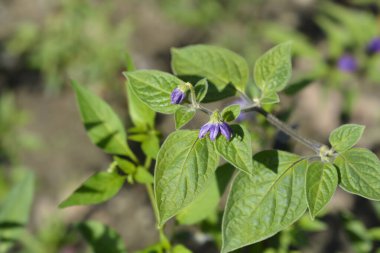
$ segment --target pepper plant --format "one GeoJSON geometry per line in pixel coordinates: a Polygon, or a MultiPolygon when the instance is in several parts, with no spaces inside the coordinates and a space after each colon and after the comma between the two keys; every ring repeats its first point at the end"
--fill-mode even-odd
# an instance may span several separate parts
{"type": "Polygon", "coordinates": [[[199,221],[216,208],[222,193],[214,193],[216,175],[225,175],[225,187],[234,168],[235,172],[229,188],[223,216],[221,253],[226,253],[263,240],[285,229],[299,219],[307,210],[314,219],[331,199],[338,186],[348,192],[373,200],[380,200],[380,162],[376,155],[367,149],[354,147],[363,134],[364,126],[353,124],[343,125],[332,131],[329,137],[329,144],[322,144],[309,138],[305,138],[264,108],[280,102],[278,93],[285,89],[291,76],[291,43],[287,42],[272,48],[257,60],[251,78],[249,69],[245,60],[233,52],[226,49],[207,45],[195,45],[172,50],[172,74],[155,70],[135,70],[132,62],[128,60],[128,71],[124,72],[130,116],[135,126],[125,131],[121,121],[110,106],[78,84],[73,83],[82,120],[89,136],[93,142],[114,158],[107,171],[97,173],[91,177],[59,206],[64,207],[75,205],[94,204],[108,200],[117,193],[125,181],[145,184],[152,204],[161,240],[157,246],[160,252],[188,252],[180,245],[172,246],[164,231],[165,224],[174,216],[179,222],[186,220],[199,221]],[[311,150],[307,156],[279,150],[260,150],[253,155],[251,133],[242,123],[234,123],[241,113],[254,113],[262,116],[270,123],[311,150]],[[156,113],[171,114],[175,117],[175,129],[160,146],[160,135],[154,124],[156,113]],[[214,110],[209,109],[209,102],[219,101],[234,96],[243,99],[245,106],[234,104],[214,110]],[[198,113],[209,115],[209,121],[195,129],[185,129],[186,124],[198,113]],[[141,143],[142,156],[135,153],[129,146],[127,140],[141,143]],[[149,172],[154,166],[154,176],[149,172]],[[248,94],[247,89],[256,91],[248,94]]]}

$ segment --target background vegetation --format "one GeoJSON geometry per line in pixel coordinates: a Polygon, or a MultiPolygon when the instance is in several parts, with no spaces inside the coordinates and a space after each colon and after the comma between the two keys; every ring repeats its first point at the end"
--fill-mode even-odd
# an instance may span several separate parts
{"type": "MultiPolygon", "coordinates": [[[[293,40],[293,79],[281,98],[281,104],[268,109],[308,136],[325,144],[330,131],[343,123],[352,122],[368,126],[360,144],[380,155],[380,99],[380,53],[368,52],[368,44],[372,39],[380,36],[380,3],[375,0],[265,0],[148,0],[108,1],[84,0],[40,1],[14,0],[0,2],[0,143],[0,252],[63,253],[86,252],[124,252],[124,243],[128,252],[136,252],[156,243],[159,239],[154,227],[154,217],[144,187],[138,184],[127,183],[118,195],[109,202],[93,207],[76,207],[60,210],[57,205],[78,185],[95,172],[105,170],[112,159],[91,144],[81,124],[69,79],[75,79],[105,99],[116,109],[128,128],[132,125],[128,112],[122,71],[130,66],[128,60],[130,55],[138,68],[152,68],[170,71],[170,48],[199,43],[209,43],[226,47],[244,56],[252,67],[258,56],[276,43],[293,40]],[[343,56],[351,56],[355,61],[356,67],[349,71],[341,67],[340,62],[343,56]],[[113,242],[116,248],[105,250],[95,235],[105,235],[103,242],[113,242]]],[[[380,204],[338,191],[323,215],[313,221],[307,216],[275,237],[240,252],[380,252],[380,204]]],[[[191,227],[186,220],[173,221],[168,230],[176,242],[185,245],[193,252],[216,252],[220,243],[219,224],[220,214],[216,211],[201,221],[192,221],[191,227]]],[[[253,151],[274,147],[303,154],[303,148],[272,128],[254,117],[249,115],[247,126],[257,131],[252,137],[253,151]]],[[[160,142],[174,129],[174,123],[170,117],[157,116],[160,142]]],[[[201,118],[190,123],[190,127],[199,128],[201,118]]],[[[137,149],[136,136],[130,145],[137,149]]],[[[153,247],[142,252],[155,252],[153,247]]]]}

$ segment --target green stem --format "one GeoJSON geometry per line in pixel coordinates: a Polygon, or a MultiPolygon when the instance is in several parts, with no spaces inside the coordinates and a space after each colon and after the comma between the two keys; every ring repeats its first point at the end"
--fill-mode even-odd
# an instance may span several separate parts
{"type": "Polygon", "coordinates": [[[276,117],[272,114],[266,111],[261,107],[257,105],[254,104],[243,109],[240,111],[244,112],[255,111],[259,113],[265,117],[268,121],[270,123],[280,130],[288,135],[297,141],[319,154],[320,152],[321,147],[324,146],[316,141],[308,139],[300,135],[294,130],[276,117]]]}

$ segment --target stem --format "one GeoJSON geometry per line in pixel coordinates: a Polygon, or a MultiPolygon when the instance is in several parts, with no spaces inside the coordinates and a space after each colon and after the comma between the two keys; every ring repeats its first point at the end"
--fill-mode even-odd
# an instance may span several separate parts
{"type": "MultiPolygon", "coordinates": [[[[152,184],[145,184],[151,204],[153,208],[156,221],[157,222],[159,221],[159,217],[158,208],[156,204],[155,198],[153,190],[152,184]]],[[[167,238],[164,232],[163,227],[158,227],[159,233],[160,241],[163,247],[167,250],[169,250],[171,247],[170,241],[167,238]]]]}
{"type": "MultiPolygon", "coordinates": [[[[159,215],[158,208],[156,202],[152,184],[148,183],[149,184],[145,184],[150,201],[153,209],[156,222],[160,221],[159,220],[159,215]]],[[[161,244],[166,250],[170,250],[171,246],[170,242],[167,238],[164,232],[163,227],[159,227],[157,226],[159,231],[159,235],[161,244]]],[[[147,158],[145,162],[145,168],[148,169],[149,169],[152,160],[151,158],[147,158]]]]}
{"type": "Polygon", "coordinates": [[[242,112],[256,111],[257,112],[264,116],[268,121],[270,123],[280,130],[296,140],[297,141],[319,154],[320,150],[320,149],[323,145],[313,140],[310,140],[300,135],[294,130],[276,117],[272,114],[266,111],[261,107],[256,105],[253,105],[242,109],[242,112]]]}
{"type": "Polygon", "coordinates": [[[196,108],[197,109],[209,115],[211,115],[213,112],[207,108],[202,106],[203,105],[198,104],[196,108]]]}

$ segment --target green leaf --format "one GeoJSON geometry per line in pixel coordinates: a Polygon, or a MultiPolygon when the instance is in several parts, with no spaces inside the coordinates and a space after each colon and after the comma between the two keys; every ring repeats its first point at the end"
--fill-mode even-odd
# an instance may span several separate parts
{"type": "Polygon", "coordinates": [[[184,224],[189,225],[197,223],[209,217],[214,214],[217,210],[218,204],[231,178],[234,171],[234,167],[227,163],[217,168],[215,175],[212,177],[207,184],[207,188],[188,206],[178,213],[176,218],[180,224],[184,224]]]}
{"type": "Polygon", "coordinates": [[[345,190],[351,193],[359,195],[369,199],[376,200],[380,200],[380,163],[378,158],[375,154],[370,151],[366,149],[360,148],[354,148],[349,150],[342,153],[335,159],[334,164],[338,167],[340,176],[340,186],[345,190]]]}
{"type": "Polygon", "coordinates": [[[138,167],[136,172],[134,176],[134,178],[138,183],[145,184],[150,184],[154,182],[154,179],[152,174],[143,167],[139,166],[141,167],[138,167]]]}
{"type": "Polygon", "coordinates": [[[260,101],[261,104],[275,104],[280,102],[280,99],[277,93],[278,92],[270,91],[264,91],[261,96],[260,101]]]}
{"type": "Polygon", "coordinates": [[[126,83],[126,90],[128,102],[128,106],[129,116],[130,116],[132,121],[135,126],[140,126],[145,128],[148,127],[152,128],[154,125],[155,116],[155,112],[142,102],[137,96],[133,90],[129,86],[127,82],[126,83]]]}
{"type": "Polygon", "coordinates": [[[307,207],[305,192],[305,180],[307,165],[307,161],[296,155],[281,151],[272,150],[260,152],[253,157],[253,162],[254,174],[250,175],[240,172],[236,177],[233,183],[227,202],[223,219],[222,232],[223,240],[222,253],[230,252],[241,247],[261,241],[275,234],[289,226],[301,217],[305,211],[307,207]]]}
{"type": "Polygon", "coordinates": [[[116,172],[98,172],[89,178],[72,194],[58,206],[61,208],[78,205],[86,205],[97,204],[108,200],[117,194],[123,185],[125,177],[120,175],[116,172]]]}
{"type": "Polygon", "coordinates": [[[194,87],[195,92],[196,96],[196,100],[197,102],[201,102],[205,97],[207,93],[208,89],[208,83],[206,78],[199,80],[194,87]]]}
{"type": "Polygon", "coordinates": [[[124,173],[129,174],[134,174],[136,170],[136,166],[131,162],[123,158],[116,156],[113,157],[116,162],[118,166],[124,173]]]}
{"type": "Polygon", "coordinates": [[[248,67],[246,62],[242,57],[231,51],[220,47],[205,45],[195,45],[193,46],[189,46],[179,49],[174,48],[171,50],[172,56],[172,66],[173,72],[177,75],[195,75],[200,77],[204,77],[216,85],[219,90],[221,90],[226,87],[229,83],[233,84],[238,90],[244,92],[248,79],[248,67]]]}
{"type": "Polygon", "coordinates": [[[196,111],[195,109],[191,107],[181,106],[175,113],[175,123],[176,129],[179,129],[188,123],[195,115],[196,111]]]}
{"type": "Polygon", "coordinates": [[[78,229],[87,242],[91,245],[94,253],[127,253],[123,240],[117,232],[109,227],[101,223],[94,221],[85,221],[87,222],[79,223],[77,226],[78,229]]]}
{"type": "Polygon", "coordinates": [[[229,106],[228,106],[222,110],[221,114],[224,121],[229,122],[233,121],[234,120],[240,115],[241,109],[239,104],[234,104],[229,106]]]}
{"type": "Polygon", "coordinates": [[[98,97],[83,87],[74,82],[72,84],[75,91],[78,105],[82,121],[92,142],[96,145],[101,148],[107,153],[111,154],[126,155],[136,160],[136,158],[130,149],[126,141],[127,137],[124,127],[120,119],[108,104],[98,97]]]}
{"type": "Polygon", "coordinates": [[[20,180],[14,185],[9,193],[1,204],[0,213],[0,252],[8,252],[8,250],[13,244],[13,242],[18,240],[29,220],[29,216],[34,194],[34,189],[35,179],[33,171],[25,171],[22,176],[21,180],[20,180]]]}
{"type": "Polygon", "coordinates": [[[159,151],[160,145],[160,141],[159,137],[155,134],[149,134],[142,142],[142,143],[141,147],[145,155],[154,159],[156,158],[159,151]]]}
{"type": "Polygon", "coordinates": [[[177,245],[175,246],[174,247],[172,253],[191,253],[193,252],[184,246],[182,245],[177,245]]]}
{"type": "Polygon", "coordinates": [[[346,124],[337,128],[332,131],[329,137],[329,141],[332,146],[335,150],[339,152],[343,152],[349,149],[355,145],[359,140],[364,132],[365,126],[354,124],[346,124]]]}
{"type": "Polygon", "coordinates": [[[124,76],[128,79],[128,84],[132,89],[139,99],[145,103],[149,107],[153,110],[157,112],[169,114],[174,113],[178,109],[179,105],[171,104],[171,94],[174,89],[179,85],[184,82],[172,75],[167,73],[155,70],[139,70],[137,71],[127,72],[123,72],[124,76]]]}
{"type": "Polygon", "coordinates": [[[306,182],[306,193],[308,205],[311,217],[314,218],[328,203],[332,197],[337,187],[338,183],[338,176],[337,169],[333,165],[329,163],[324,163],[319,161],[311,163],[307,169],[306,182]]]}
{"type": "Polygon", "coordinates": [[[240,125],[231,125],[232,133],[232,137],[229,142],[223,135],[218,136],[215,144],[217,152],[227,161],[239,169],[251,175],[252,171],[252,150],[251,137],[249,132],[244,126],[240,125]]]}
{"type": "Polygon", "coordinates": [[[256,61],[254,72],[254,79],[258,87],[263,91],[280,91],[285,88],[291,76],[292,67],[291,64],[291,43],[287,42],[279,45],[273,48],[268,51],[256,61]]]}
{"type": "Polygon", "coordinates": [[[218,163],[219,159],[214,146],[208,138],[198,139],[198,131],[180,130],[169,135],[159,151],[155,171],[155,193],[159,215],[159,225],[163,225],[166,221],[175,215],[189,204],[206,189],[208,181],[213,175],[218,163]]]}

